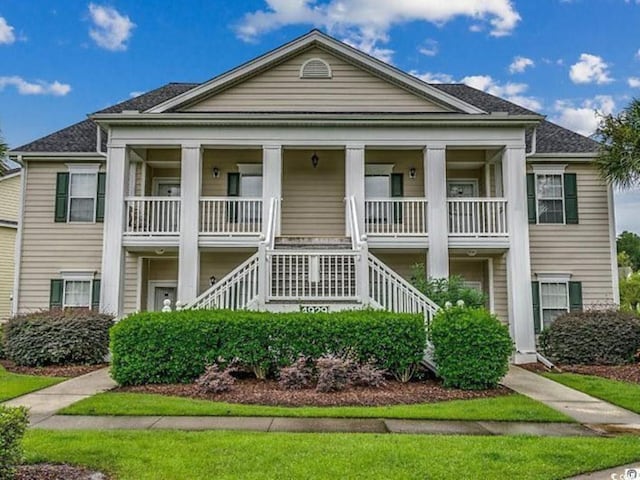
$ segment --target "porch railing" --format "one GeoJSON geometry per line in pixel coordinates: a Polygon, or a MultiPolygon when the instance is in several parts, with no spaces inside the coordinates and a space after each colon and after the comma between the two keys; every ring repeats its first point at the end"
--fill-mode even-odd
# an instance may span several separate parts
{"type": "Polygon", "coordinates": [[[126,218],[124,230],[125,235],[141,236],[156,235],[178,235],[180,231],[181,201],[180,198],[168,197],[127,197],[125,200],[125,210],[126,218]]]}
{"type": "Polygon", "coordinates": [[[202,197],[200,200],[200,233],[207,235],[256,235],[262,233],[262,198],[256,198],[202,197]]]}
{"type": "Polygon", "coordinates": [[[457,237],[503,237],[508,236],[507,213],[507,201],[503,198],[448,198],[449,228],[449,235],[457,237]]]}
{"type": "Polygon", "coordinates": [[[400,236],[422,236],[427,234],[427,201],[423,198],[381,198],[379,199],[369,199],[365,200],[365,218],[366,234],[371,235],[400,236]]]}
{"type": "Polygon", "coordinates": [[[357,260],[360,253],[351,251],[337,252],[282,251],[274,250],[268,254],[269,276],[268,298],[272,300],[353,301],[357,300],[357,260]]]}

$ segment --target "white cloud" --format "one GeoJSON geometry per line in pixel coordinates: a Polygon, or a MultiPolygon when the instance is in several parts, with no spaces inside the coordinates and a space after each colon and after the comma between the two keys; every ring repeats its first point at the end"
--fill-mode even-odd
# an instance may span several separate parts
{"type": "Polygon", "coordinates": [[[636,60],[637,59],[640,59],[640,49],[638,49],[635,55],[636,60]]]}
{"type": "Polygon", "coordinates": [[[20,95],[42,95],[65,96],[71,91],[71,86],[57,81],[51,82],[39,81],[29,82],[18,76],[0,76],[0,91],[9,86],[14,86],[20,95]]]}
{"type": "Polygon", "coordinates": [[[113,8],[92,3],[89,6],[89,11],[93,26],[89,32],[90,37],[95,41],[97,45],[105,49],[113,51],[122,51],[127,49],[127,42],[131,36],[133,29],[136,25],[132,22],[128,16],[121,14],[113,8]]]}
{"type": "Polygon", "coordinates": [[[433,56],[437,55],[438,51],[439,51],[438,42],[431,39],[427,39],[418,49],[419,52],[426,56],[433,56]]]}
{"type": "Polygon", "coordinates": [[[524,95],[528,89],[528,85],[524,83],[519,83],[509,82],[501,84],[488,75],[477,75],[465,77],[460,81],[472,87],[503,98],[530,110],[537,111],[542,109],[542,103],[535,97],[524,95]]]}
{"type": "Polygon", "coordinates": [[[629,77],[627,80],[629,86],[633,88],[640,88],[640,78],[638,77],[629,77]]]}
{"type": "Polygon", "coordinates": [[[516,56],[513,60],[509,67],[510,73],[520,73],[524,72],[527,68],[535,66],[535,62],[531,59],[526,57],[520,56],[516,56]]]}
{"type": "Polygon", "coordinates": [[[570,73],[570,77],[573,82],[577,84],[586,84],[590,83],[603,84],[612,82],[614,80],[610,77],[609,66],[602,57],[595,55],[584,53],[582,53],[578,62],[571,66],[570,73]]]}
{"type": "Polygon", "coordinates": [[[596,111],[606,115],[614,112],[615,108],[615,103],[612,97],[608,95],[599,95],[592,99],[588,99],[577,105],[570,101],[564,100],[560,100],[555,103],[554,108],[556,115],[550,120],[563,126],[586,136],[592,135],[596,130],[599,124],[599,119],[596,111]]]}
{"type": "Polygon", "coordinates": [[[262,34],[290,25],[306,24],[324,28],[332,34],[344,37],[353,45],[381,58],[390,58],[393,51],[377,46],[388,42],[388,32],[393,26],[414,21],[426,21],[440,26],[457,17],[467,17],[473,20],[475,25],[488,24],[492,36],[500,37],[511,34],[521,18],[510,0],[413,0],[266,0],[266,9],[247,13],[236,28],[237,36],[246,41],[252,41],[262,34]]]}
{"type": "Polygon", "coordinates": [[[8,24],[4,17],[0,17],[0,44],[10,44],[15,42],[16,38],[14,32],[14,27],[8,24]]]}
{"type": "Polygon", "coordinates": [[[430,83],[452,83],[455,81],[451,75],[443,73],[434,73],[428,72],[422,73],[415,71],[411,71],[410,74],[416,77],[425,82],[430,83]]]}
{"type": "Polygon", "coordinates": [[[139,96],[145,93],[144,91],[131,91],[129,95],[131,98],[139,96]]]}

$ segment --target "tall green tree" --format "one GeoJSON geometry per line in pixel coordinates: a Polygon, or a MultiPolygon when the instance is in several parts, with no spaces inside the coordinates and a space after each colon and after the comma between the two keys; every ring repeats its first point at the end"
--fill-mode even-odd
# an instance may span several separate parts
{"type": "Polygon", "coordinates": [[[596,164],[602,176],[607,182],[620,188],[625,189],[640,185],[640,99],[633,99],[628,106],[616,115],[610,114],[601,116],[600,125],[597,132],[601,145],[596,164]]]}
{"type": "Polygon", "coordinates": [[[617,249],[619,254],[625,253],[629,260],[631,268],[635,271],[640,270],[640,236],[635,233],[627,231],[623,231],[617,238],[617,249]]]}

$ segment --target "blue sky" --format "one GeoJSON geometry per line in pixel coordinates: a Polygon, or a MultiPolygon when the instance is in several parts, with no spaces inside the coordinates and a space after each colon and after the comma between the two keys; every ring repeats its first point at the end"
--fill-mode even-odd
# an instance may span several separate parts
{"type": "MultiPolygon", "coordinates": [[[[83,119],[86,114],[171,81],[203,81],[317,27],[428,81],[463,81],[548,115],[551,120],[589,135],[598,123],[593,111],[616,112],[640,92],[640,0],[247,0],[243,1],[209,0],[93,0],[0,0],[0,131],[11,148],[83,119]]],[[[618,229],[640,230],[640,220],[635,213],[640,206],[640,194],[635,191],[617,195],[618,229]]]]}

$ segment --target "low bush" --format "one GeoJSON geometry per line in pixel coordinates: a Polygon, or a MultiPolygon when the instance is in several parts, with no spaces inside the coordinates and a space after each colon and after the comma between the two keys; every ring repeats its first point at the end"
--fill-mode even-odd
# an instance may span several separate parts
{"type": "Polygon", "coordinates": [[[385,386],[385,371],[378,368],[371,363],[366,363],[362,364],[358,364],[352,373],[351,382],[354,386],[379,388],[385,386]]]}
{"type": "Polygon", "coordinates": [[[464,279],[460,276],[451,276],[447,278],[427,278],[425,266],[421,264],[415,264],[412,269],[412,279],[411,283],[419,290],[438,305],[444,308],[446,304],[456,305],[458,301],[462,300],[466,306],[473,307],[485,307],[487,299],[485,293],[476,289],[466,286],[464,279]]]}
{"type": "Polygon", "coordinates": [[[200,393],[208,394],[212,393],[216,394],[226,392],[232,389],[235,383],[235,379],[231,374],[232,368],[222,368],[216,363],[207,367],[205,371],[195,382],[197,388],[200,393]]]}
{"type": "Polygon", "coordinates": [[[281,368],[279,372],[279,384],[282,389],[289,390],[299,390],[309,387],[313,381],[314,376],[313,371],[313,365],[309,358],[301,356],[290,366],[281,368]]]}
{"type": "Polygon", "coordinates": [[[350,357],[346,356],[339,356],[332,354],[326,354],[316,360],[316,366],[318,373],[318,380],[316,390],[319,392],[325,393],[341,391],[351,385],[351,381],[356,365],[350,357]]]}
{"type": "Polygon", "coordinates": [[[175,312],[145,312],[132,315],[119,322],[111,331],[112,375],[119,384],[174,383],[186,383],[192,381],[203,373],[206,366],[218,358],[235,359],[240,365],[252,368],[256,372],[275,372],[280,368],[293,364],[301,355],[315,360],[328,353],[339,355],[351,353],[355,360],[362,363],[372,361],[375,366],[394,374],[412,369],[422,358],[426,343],[426,338],[423,318],[419,315],[398,314],[380,311],[367,310],[326,313],[282,313],[212,310],[192,310],[175,312]]]}
{"type": "Polygon", "coordinates": [[[26,408],[22,407],[15,408],[5,407],[0,405],[0,480],[12,480],[16,473],[17,466],[21,463],[23,456],[21,441],[28,424],[28,416],[26,408]]]}
{"type": "Polygon", "coordinates": [[[69,364],[93,364],[102,362],[108,353],[109,337],[109,330],[113,323],[113,318],[84,308],[42,311],[16,316],[9,320],[5,326],[5,345],[7,357],[19,365],[30,366],[62,365],[69,364]]]}
{"type": "Polygon", "coordinates": [[[434,358],[437,365],[439,374],[443,379],[444,386],[472,390],[496,387],[499,381],[508,372],[509,358],[513,351],[513,345],[507,326],[501,323],[495,316],[484,308],[454,307],[439,311],[433,319],[431,330],[431,337],[434,348],[434,358]]]}
{"type": "Polygon", "coordinates": [[[544,354],[555,362],[567,364],[618,364],[631,363],[640,348],[640,320],[637,315],[631,313],[612,310],[588,310],[581,312],[573,312],[565,314],[559,317],[547,328],[540,334],[540,345],[544,354]]]}

